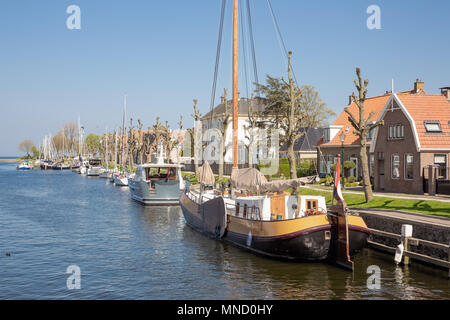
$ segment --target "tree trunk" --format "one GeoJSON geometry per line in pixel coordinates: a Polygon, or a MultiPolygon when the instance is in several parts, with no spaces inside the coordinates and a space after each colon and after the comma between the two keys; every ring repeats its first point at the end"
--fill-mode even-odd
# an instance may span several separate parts
{"type": "MultiPolygon", "coordinates": [[[[295,157],[294,148],[294,144],[292,141],[288,141],[287,155],[290,168],[290,179],[296,179],[297,177],[296,168],[295,157]]],[[[292,194],[296,194],[297,192],[297,188],[293,188],[292,194]]]]}
{"type": "Polygon", "coordinates": [[[294,143],[293,143],[290,141],[288,142],[287,155],[290,167],[290,179],[295,179],[297,178],[296,169],[295,157],[294,148],[294,143]]]}
{"type": "Polygon", "coordinates": [[[373,198],[372,187],[371,188],[370,176],[368,160],[367,153],[367,148],[365,139],[361,139],[360,157],[363,173],[363,186],[365,195],[366,203],[370,202],[373,198]]]}

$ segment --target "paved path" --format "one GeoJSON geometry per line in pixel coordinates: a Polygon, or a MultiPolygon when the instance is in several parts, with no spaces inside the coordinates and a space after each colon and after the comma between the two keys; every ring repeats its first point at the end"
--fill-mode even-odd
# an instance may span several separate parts
{"type": "MultiPolygon", "coordinates": [[[[431,201],[446,202],[450,204],[450,198],[445,197],[425,196],[412,195],[402,194],[388,194],[376,192],[374,192],[373,195],[375,197],[384,197],[402,199],[407,199],[420,200],[431,201]]],[[[305,187],[313,190],[320,191],[325,191],[332,192],[333,189],[329,188],[325,189],[326,188],[321,188],[315,187],[308,185],[306,185],[302,187],[305,187]]],[[[364,192],[356,191],[342,190],[343,193],[354,194],[360,195],[364,192]]]]}
{"type": "Polygon", "coordinates": [[[364,214],[376,215],[381,216],[390,217],[405,221],[405,223],[411,222],[432,224],[448,228],[450,229],[450,218],[422,214],[418,213],[404,212],[392,210],[366,209],[368,208],[351,208],[351,211],[353,211],[364,214]]]}

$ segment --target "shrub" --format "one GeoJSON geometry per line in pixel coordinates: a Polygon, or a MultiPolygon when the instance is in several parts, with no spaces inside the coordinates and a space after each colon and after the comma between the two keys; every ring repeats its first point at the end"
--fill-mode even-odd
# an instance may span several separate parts
{"type": "Polygon", "coordinates": [[[353,176],[349,176],[351,177],[346,178],[346,183],[354,183],[356,180],[357,179],[353,176]]]}

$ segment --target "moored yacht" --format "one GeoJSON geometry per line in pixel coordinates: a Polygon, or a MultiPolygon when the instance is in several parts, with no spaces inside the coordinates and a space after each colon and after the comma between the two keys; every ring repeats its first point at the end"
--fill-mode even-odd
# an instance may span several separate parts
{"type": "Polygon", "coordinates": [[[87,166],[86,172],[87,176],[99,176],[103,169],[101,165],[101,160],[99,159],[90,159],[88,163],[88,168],[87,166]]]}
{"type": "Polygon", "coordinates": [[[175,164],[155,163],[149,163],[137,166],[136,173],[134,177],[128,180],[132,198],[144,205],[178,205],[180,194],[184,188],[185,185],[181,172],[182,165],[175,164]]]}
{"type": "MultiPolygon", "coordinates": [[[[288,188],[299,187],[300,183],[296,180],[283,180],[271,182],[267,182],[262,174],[254,168],[248,169],[233,169],[230,188],[223,188],[219,190],[205,188],[205,184],[191,188],[187,188],[180,198],[180,204],[187,224],[197,231],[212,237],[223,240],[256,253],[272,257],[291,260],[318,261],[335,258],[338,253],[336,249],[338,241],[338,217],[336,213],[328,212],[324,196],[292,195],[282,192],[288,188]],[[254,181],[246,184],[242,181],[254,181]]],[[[353,255],[364,247],[370,232],[362,218],[356,215],[346,214],[348,232],[349,254],[353,255]]]]}

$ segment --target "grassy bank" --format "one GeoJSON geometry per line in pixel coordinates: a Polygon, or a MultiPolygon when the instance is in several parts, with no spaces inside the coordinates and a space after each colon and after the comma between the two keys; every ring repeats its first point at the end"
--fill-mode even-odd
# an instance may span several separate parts
{"type": "MultiPolygon", "coordinates": [[[[365,198],[364,194],[351,194],[343,192],[343,194],[346,202],[349,207],[381,209],[386,210],[396,210],[433,215],[442,216],[450,218],[450,203],[446,202],[410,199],[401,199],[385,197],[375,197],[370,203],[365,203],[365,198]]],[[[332,191],[321,191],[304,188],[300,188],[299,194],[306,195],[321,195],[326,198],[327,204],[331,204],[332,191]]]]}

